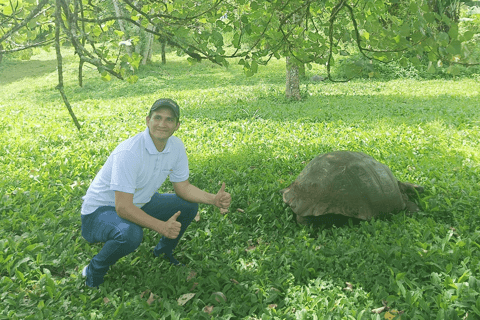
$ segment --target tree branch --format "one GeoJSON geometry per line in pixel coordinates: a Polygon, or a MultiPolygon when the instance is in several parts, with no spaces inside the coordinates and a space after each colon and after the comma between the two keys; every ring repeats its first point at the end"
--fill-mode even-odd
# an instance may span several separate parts
{"type": "Polygon", "coordinates": [[[56,0],[55,17],[55,45],[57,61],[58,80],[59,82],[56,89],[58,89],[61,95],[70,115],[76,127],[80,131],[81,127],[75,115],[66,95],[64,90],[63,81],[63,65],[61,52],[60,41],[61,17],[61,7],[60,0],[56,0]]]}
{"type": "Polygon", "coordinates": [[[1,43],[6,39],[12,35],[14,33],[23,27],[26,26],[29,21],[34,18],[39,14],[41,14],[41,9],[47,4],[49,0],[41,0],[35,9],[31,11],[29,15],[20,23],[14,26],[1,37],[0,38],[0,43],[1,43]]]}

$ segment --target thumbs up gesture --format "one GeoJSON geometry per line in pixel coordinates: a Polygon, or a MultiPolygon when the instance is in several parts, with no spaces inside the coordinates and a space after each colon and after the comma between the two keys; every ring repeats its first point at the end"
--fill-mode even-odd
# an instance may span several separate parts
{"type": "Polygon", "coordinates": [[[172,239],[176,239],[178,236],[180,232],[181,228],[181,223],[177,221],[176,220],[181,213],[182,212],[178,211],[168,220],[164,223],[164,228],[162,234],[166,237],[172,239]]]}
{"type": "Polygon", "coordinates": [[[225,192],[225,187],[226,187],[225,183],[222,183],[222,185],[220,189],[215,196],[214,203],[214,205],[221,209],[221,211],[226,212],[229,206],[230,206],[231,200],[231,196],[229,193],[225,192]]]}

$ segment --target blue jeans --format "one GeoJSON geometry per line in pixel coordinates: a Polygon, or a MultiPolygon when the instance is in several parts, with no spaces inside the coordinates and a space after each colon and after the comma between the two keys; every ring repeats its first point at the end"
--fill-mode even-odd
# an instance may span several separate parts
{"type": "MultiPolygon", "coordinates": [[[[89,243],[103,242],[105,243],[100,252],[91,259],[87,269],[87,279],[86,284],[91,287],[96,287],[102,283],[104,276],[107,272],[110,266],[114,264],[121,258],[136,250],[139,246],[143,237],[143,232],[142,227],[118,216],[113,206],[104,206],[99,208],[91,214],[81,216],[82,224],[82,235],[89,243]]],[[[154,254],[158,256],[163,253],[171,254],[189,225],[196,215],[198,210],[198,204],[189,202],[180,198],[175,194],[163,194],[155,193],[152,197],[150,201],[141,208],[146,213],[162,221],[166,221],[178,211],[182,211],[180,215],[176,220],[181,223],[181,230],[177,239],[170,239],[163,236],[154,249],[154,254]]]]}

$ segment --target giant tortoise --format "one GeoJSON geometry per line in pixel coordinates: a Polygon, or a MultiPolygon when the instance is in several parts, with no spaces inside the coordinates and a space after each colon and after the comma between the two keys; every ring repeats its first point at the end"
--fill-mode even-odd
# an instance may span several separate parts
{"type": "Polygon", "coordinates": [[[342,151],[335,151],[319,155],[310,162],[301,172],[295,181],[288,187],[282,190],[284,202],[289,205],[296,215],[298,224],[308,224],[308,217],[335,214],[365,220],[369,220],[374,217],[391,213],[396,213],[403,210],[414,212],[419,210],[418,206],[410,200],[423,191],[424,188],[410,183],[398,181],[388,167],[362,152],[342,151]]]}

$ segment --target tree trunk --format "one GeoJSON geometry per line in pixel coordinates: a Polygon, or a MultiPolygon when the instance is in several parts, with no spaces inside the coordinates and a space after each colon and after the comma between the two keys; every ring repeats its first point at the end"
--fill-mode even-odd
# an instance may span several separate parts
{"type": "MultiPolygon", "coordinates": [[[[84,10],[82,1],[78,1],[74,1],[74,16],[73,14],[74,23],[71,25],[76,25],[77,21],[76,22],[76,18],[78,15],[78,10],[80,10],[81,17],[83,20],[84,16],[84,10]]],[[[84,60],[80,57],[80,53],[79,55],[80,59],[79,63],[78,72],[78,78],[79,86],[83,88],[83,70],[84,60]]],[[[82,31],[81,42],[83,47],[85,47],[86,39],[85,34],[85,23],[82,19],[81,25],[82,27],[82,31]]]]}
{"type": "Polygon", "coordinates": [[[166,40],[162,40],[161,43],[161,54],[162,64],[166,65],[166,40]]]}
{"type": "Polygon", "coordinates": [[[83,87],[83,68],[84,62],[81,58],[80,60],[78,70],[78,78],[79,86],[82,87],[83,87]]]}
{"type": "Polygon", "coordinates": [[[300,91],[300,87],[299,66],[294,62],[291,61],[295,58],[287,57],[286,60],[286,98],[292,99],[301,100],[300,91]]]}
{"type": "MultiPolygon", "coordinates": [[[[143,51],[142,53],[143,57],[142,61],[142,65],[146,65],[147,62],[151,60],[153,43],[154,37],[152,33],[149,33],[142,30],[142,32],[145,32],[146,34],[145,44],[143,47],[143,51]]],[[[148,30],[152,30],[155,28],[152,26],[148,26],[147,28],[148,30]]]]}
{"type": "MultiPolygon", "coordinates": [[[[117,22],[119,25],[120,30],[123,32],[123,37],[121,38],[125,41],[126,40],[128,40],[129,36],[124,25],[124,21],[120,19],[118,19],[117,22]]],[[[118,3],[118,0],[113,0],[113,3],[115,11],[116,17],[124,16],[123,15],[123,11],[120,7],[118,3]]],[[[132,48],[129,46],[125,46],[127,54],[130,55],[132,54],[132,48]]]]}
{"type": "Polygon", "coordinates": [[[305,79],[306,75],[306,73],[305,64],[302,63],[299,67],[299,75],[301,79],[305,79]]]}
{"type": "Polygon", "coordinates": [[[58,80],[58,84],[56,88],[59,90],[65,104],[74,123],[80,132],[81,127],[66,96],[63,85],[63,64],[61,52],[60,42],[61,16],[62,15],[61,11],[61,7],[60,0],[56,0],[55,11],[55,45],[57,62],[58,80]]]}

